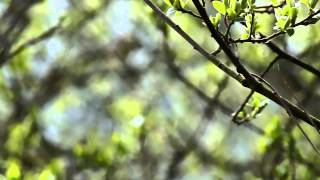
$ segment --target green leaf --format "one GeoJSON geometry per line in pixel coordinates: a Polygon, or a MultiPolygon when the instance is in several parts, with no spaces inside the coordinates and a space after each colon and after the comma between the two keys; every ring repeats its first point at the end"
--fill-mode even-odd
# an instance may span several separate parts
{"type": "Polygon", "coordinates": [[[277,20],[281,18],[283,14],[283,10],[280,8],[276,8],[275,11],[275,16],[277,20]]]}
{"type": "Polygon", "coordinates": [[[224,3],[220,1],[213,1],[212,4],[213,6],[220,14],[225,15],[226,13],[226,7],[224,3]]]}
{"type": "Polygon", "coordinates": [[[248,3],[249,7],[253,8],[255,3],[255,0],[248,0],[248,3]]]}
{"type": "Polygon", "coordinates": [[[215,22],[218,27],[219,22],[220,23],[222,16],[220,13],[217,13],[216,18],[215,16],[216,21],[215,22]]]}
{"type": "Polygon", "coordinates": [[[9,164],[7,169],[6,172],[6,176],[8,180],[17,180],[21,178],[21,169],[19,163],[16,161],[12,160],[12,161],[7,164],[9,164]]]}
{"type": "Polygon", "coordinates": [[[236,8],[237,0],[230,0],[230,6],[229,7],[235,10],[236,8]]]}
{"type": "Polygon", "coordinates": [[[39,176],[39,180],[55,180],[56,178],[52,171],[50,169],[46,169],[42,171],[39,176]]]}
{"type": "Polygon", "coordinates": [[[318,2],[318,0],[309,0],[310,6],[313,10],[316,6],[318,2]]]}
{"type": "Polygon", "coordinates": [[[228,7],[229,3],[231,0],[222,0],[223,4],[224,2],[225,7],[228,7]]]}
{"type": "Polygon", "coordinates": [[[254,25],[254,32],[256,32],[263,28],[263,27],[262,23],[256,22],[255,20],[254,25]]]}
{"type": "Polygon", "coordinates": [[[287,6],[294,7],[294,2],[295,4],[294,0],[286,0],[286,2],[287,6]]]}
{"type": "Polygon", "coordinates": [[[275,173],[275,177],[278,179],[287,179],[290,167],[289,161],[286,159],[284,160],[280,163],[280,164],[276,166],[275,173]]]}
{"type": "Polygon", "coordinates": [[[173,6],[173,4],[174,0],[164,0],[165,4],[167,4],[169,6],[173,6]]]}
{"type": "Polygon", "coordinates": [[[282,15],[287,16],[288,16],[291,8],[291,7],[287,5],[283,7],[285,8],[282,9],[282,15]]]}
{"type": "Polygon", "coordinates": [[[174,0],[173,7],[178,10],[178,9],[182,9],[181,0],[174,0]]]}
{"type": "Polygon", "coordinates": [[[271,137],[269,138],[275,139],[279,136],[281,135],[282,131],[282,129],[279,117],[277,116],[276,116],[271,119],[271,120],[267,125],[265,129],[266,136],[271,137]]]}
{"type": "Polygon", "coordinates": [[[254,105],[254,109],[251,114],[252,118],[256,118],[257,116],[261,114],[261,113],[265,108],[268,104],[268,100],[264,100],[262,101],[258,101],[258,103],[256,102],[258,104],[254,105]]]}
{"type": "Polygon", "coordinates": [[[247,33],[245,33],[241,35],[241,39],[248,39],[249,38],[249,34],[247,33]]]}
{"type": "Polygon", "coordinates": [[[309,8],[311,8],[310,3],[310,1],[308,0],[300,0],[299,2],[305,5],[309,8]]]}
{"type": "Polygon", "coordinates": [[[166,4],[171,7],[172,7],[177,10],[181,9],[185,7],[188,1],[189,0],[164,0],[165,4],[166,4]]]}
{"type": "Polygon", "coordinates": [[[286,17],[287,16],[283,16],[277,20],[276,24],[280,29],[284,31],[284,30],[288,29],[287,28],[290,24],[290,18],[286,17]]]}
{"type": "Polygon", "coordinates": [[[277,0],[272,0],[273,7],[274,6],[276,6],[280,4],[281,3],[277,0]]]}
{"type": "Polygon", "coordinates": [[[240,5],[241,3],[241,8],[244,9],[248,6],[247,0],[241,0],[240,5]]]}
{"type": "Polygon", "coordinates": [[[243,118],[247,117],[247,113],[245,109],[243,109],[240,113],[239,111],[238,117],[243,119],[243,118]]]}
{"type": "Polygon", "coordinates": [[[238,1],[236,4],[235,11],[237,15],[240,14],[240,13],[243,9],[242,10],[241,5],[238,1]]]}
{"type": "Polygon", "coordinates": [[[255,96],[252,101],[252,104],[253,108],[258,108],[260,103],[261,103],[261,100],[259,98],[255,98],[255,96]]]}
{"type": "Polygon", "coordinates": [[[250,31],[252,23],[251,24],[252,19],[252,15],[250,14],[249,14],[245,16],[245,20],[246,24],[248,30],[250,31]]]}
{"type": "Polygon", "coordinates": [[[236,13],[234,9],[230,8],[228,8],[227,11],[228,17],[230,20],[234,20],[235,19],[237,14],[236,13]]]}
{"type": "Polygon", "coordinates": [[[209,18],[212,24],[214,24],[215,20],[215,17],[214,16],[210,16],[209,18]]]}
{"type": "Polygon", "coordinates": [[[298,12],[298,9],[295,7],[291,7],[293,8],[290,8],[289,12],[289,16],[291,19],[291,23],[294,24],[296,20],[298,12]]]}
{"type": "Polygon", "coordinates": [[[210,16],[210,20],[215,28],[218,28],[219,22],[220,24],[221,17],[222,17],[220,13],[217,13],[215,17],[214,16],[210,16]]]}

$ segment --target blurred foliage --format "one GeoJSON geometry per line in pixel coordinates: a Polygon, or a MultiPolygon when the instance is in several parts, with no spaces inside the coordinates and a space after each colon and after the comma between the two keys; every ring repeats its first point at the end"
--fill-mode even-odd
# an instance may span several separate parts
{"type": "MultiPolygon", "coordinates": [[[[9,0],[0,2],[1,19],[0,24],[0,62],[1,66],[0,81],[0,179],[16,180],[95,179],[310,179],[320,177],[319,158],[295,124],[278,105],[258,94],[254,94],[237,117],[246,120],[240,126],[231,121],[233,114],[249,92],[238,83],[230,79],[220,70],[201,56],[176,33],[166,25],[140,0],[9,0]]],[[[220,13],[210,16],[216,28],[222,28],[222,22],[226,19],[236,22],[230,31],[233,38],[243,40],[251,36],[255,38],[261,33],[267,35],[280,31],[287,33],[274,40],[288,52],[319,69],[320,27],[316,19],[292,30],[294,24],[320,8],[317,0],[288,1],[242,0],[219,1],[214,0],[211,7],[220,13]],[[257,13],[252,24],[250,13],[257,6],[271,5],[278,6],[274,13],[257,13]]],[[[320,94],[317,77],[284,61],[278,61],[266,77],[286,98],[302,105],[309,112],[320,118],[320,94]]],[[[184,30],[207,50],[216,50],[218,46],[202,23],[181,10],[196,11],[189,0],[153,0],[161,9],[184,30]]],[[[261,73],[276,55],[263,44],[251,44],[243,43],[236,47],[245,64],[255,73],[261,73]]],[[[319,134],[307,124],[301,123],[311,140],[320,148],[319,134]]],[[[221,53],[216,56],[228,65],[228,59],[221,53]]]]}

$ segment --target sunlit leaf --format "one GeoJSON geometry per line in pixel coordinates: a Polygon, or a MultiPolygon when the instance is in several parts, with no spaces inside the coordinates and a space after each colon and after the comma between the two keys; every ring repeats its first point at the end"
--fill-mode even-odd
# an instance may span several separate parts
{"type": "Polygon", "coordinates": [[[56,179],[55,175],[50,171],[52,170],[46,169],[42,171],[39,176],[39,180],[55,180],[56,179]]]}
{"type": "Polygon", "coordinates": [[[236,14],[237,15],[235,10],[231,8],[228,8],[227,11],[228,17],[230,20],[234,20],[236,18],[236,14]]]}
{"type": "Polygon", "coordinates": [[[276,177],[280,179],[284,179],[284,178],[288,177],[289,170],[288,166],[289,168],[289,161],[287,160],[285,160],[281,162],[276,168],[276,177]]]}
{"type": "Polygon", "coordinates": [[[116,102],[111,105],[110,110],[114,113],[115,117],[117,117],[129,120],[137,116],[142,112],[143,108],[143,104],[139,99],[129,96],[124,96],[126,97],[119,98],[116,102]]]}
{"type": "Polygon", "coordinates": [[[241,0],[241,8],[244,9],[246,8],[248,4],[247,5],[247,0],[241,0]]]}
{"type": "Polygon", "coordinates": [[[308,0],[300,0],[299,2],[303,4],[308,8],[311,8],[310,1],[308,0]]]}
{"type": "Polygon", "coordinates": [[[182,8],[181,1],[182,0],[174,0],[173,7],[176,9],[181,9],[182,8]]]}
{"type": "Polygon", "coordinates": [[[295,2],[294,0],[286,0],[286,4],[291,7],[293,7],[295,2]]]}
{"type": "Polygon", "coordinates": [[[254,8],[255,0],[247,0],[249,7],[254,8]]]}
{"type": "Polygon", "coordinates": [[[276,23],[277,26],[282,30],[286,30],[290,23],[290,19],[288,17],[284,16],[280,18],[279,18],[276,23]]]}
{"type": "Polygon", "coordinates": [[[318,0],[308,0],[311,2],[309,3],[311,8],[314,9],[316,6],[318,2],[318,0]]]}
{"type": "Polygon", "coordinates": [[[169,6],[173,6],[173,4],[174,0],[162,0],[169,6]]]}
{"type": "Polygon", "coordinates": [[[9,180],[19,180],[21,177],[21,170],[20,165],[17,161],[13,160],[8,162],[8,166],[6,172],[6,176],[8,179],[9,180]]]}
{"type": "Polygon", "coordinates": [[[296,20],[298,13],[298,9],[295,7],[291,7],[293,8],[290,8],[289,12],[289,16],[291,19],[291,23],[294,24],[296,20]]]}
{"type": "Polygon", "coordinates": [[[233,9],[235,12],[236,8],[237,0],[230,0],[229,7],[233,9]]]}
{"type": "Polygon", "coordinates": [[[220,13],[217,13],[215,17],[214,16],[210,16],[210,20],[215,28],[218,28],[218,26],[221,20],[221,16],[222,17],[220,13]]]}
{"type": "Polygon", "coordinates": [[[226,7],[224,3],[220,1],[213,1],[212,4],[215,9],[220,13],[223,15],[227,14],[226,13],[226,7]]]}
{"type": "Polygon", "coordinates": [[[275,6],[279,5],[281,1],[282,0],[272,0],[272,4],[275,6]]]}
{"type": "Polygon", "coordinates": [[[244,33],[241,35],[241,39],[247,39],[251,36],[247,33],[244,33]]]}

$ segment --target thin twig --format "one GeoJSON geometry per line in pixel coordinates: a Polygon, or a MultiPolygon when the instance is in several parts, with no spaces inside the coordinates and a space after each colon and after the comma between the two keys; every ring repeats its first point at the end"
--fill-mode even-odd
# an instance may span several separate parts
{"type": "Polygon", "coordinates": [[[240,82],[241,82],[245,79],[240,74],[234,71],[219,61],[219,60],[212,56],[205,50],[195,41],[186,33],[176,24],[170,19],[156,6],[149,0],[144,0],[147,5],[151,8],[160,16],[162,20],[172,28],[191,45],[196,50],[202,55],[205,57],[227,74],[231,77],[235,79],[240,82]]]}
{"type": "MultiPolygon", "coordinates": [[[[238,121],[236,120],[238,115],[243,109],[248,102],[250,98],[251,98],[254,93],[254,92],[252,89],[251,91],[240,106],[239,107],[235,113],[233,113],[232,121],[239,125],[243,123],[244,122],[246,121],[238,121]]],[[[275,63],[279,60],[279,56],[277,56],[268,66],[265,70],[261,75],[261,77],[264,77],[269,71],[275,63]]]]}
{"type": "MultiPolygon", "coordinates": [[[[283,34],[287,33],[284,31],[280,31],[280,30],[276,32],[275,32],[267,37],[262,38],[258,39],[243,39],[231,40],[231,42],[236,43],[244,43],[248,42],[253,43],[267,43],[271,40],[282,34],[283,34]]],[[[310,14],[309,16],[302,20],[298,23],[291,25],[291,28],[295,28],[295,27],[304,25],[304,26],[315,23],[311,21],[313,17],[319,14],[320,13],[320,9],[314,13],[310,14]]]]}
{"type": "Polygon", "coordinates": [[[277,31],[279,32],[276,32],[266,37],[258,39],[243,39],[231,40],[231,42],[236,43],[244,43],[248,42],[253,43],[266,43],[278,36],[285,33],[286,32],[281,31],[277,31]]]}
{"type": "Polygon", "coordinates": [[[182,8],[178,8],[180,9],[175,9],[178,11],[182,13],[185,13],[190,15],[196,18],[200,18],[201,20],[201,16],[198,15],[193,12],[193,11],[182,8]]]}
{"type": "Polygon", "coordinates": [[[238,58],[232,51],[227,44],[220,35],[214,28],[211,23],[205,11],[201,5],[198,0],[192,0],[196,5],[198,11],[202,17],[205,17],[204,21],[205,21],[213,36],[226,54],[236,67],[238,72],[242,72],[241,74],[232,70],[213,57],[208,53],[199,45],[186,33],[177,25],[172,21],[156,6],[149,0],[144,0],[146,4],[154,10],[159,17],[171,27],[200,53],[218,67],[230,76],[239,82],[245,87],[249,88],[267,97],[283,107],[289,107],[294,116],[303,120],[309,124],[309,125],[313,126],[312,120],[317,125],[313,127],[315,127],[318,131],[320,128],[320,120],[315,117],[311,115],[306,116],[305,112],[297,106],[286,99],[282,97],[277,95],[273,92],[266,88],[252,76],[240,62],[238,58]],[[245,75],[246,80],[243,78],[242,74],[245,75]]]}
{"type": "Polygon", "coordinates": [[[279,48],[276,44],[272,42],[265,43],[273,52],[278,54],[279,57],[287,60],[296,65],[313,74],[319,78],[320,78],[320,71],[315,68],[312,66],[301,61],[293,56],[292,56],[279,48]]]}
{"type": "MultiPolygon", "coordinates": [[[[296,118],[295,118],[290,109],[282,99],[276,90],[272,87],[270,83],[269,83],[261,77],[253,74],[253,75],[269,87],[278,98],[279,96],[279,99],[283,105],[289,116],[289,118],[293,120],[299,129],[312,147],[318,156],[320,156],[320,151],[318,149],[311,140],[301,126],[296,118]]],[[[312,120],[311,119],[310,120],[313,124],[312,120]]]]}
{"type": "Polygon", "coordinates": [[[8,55],[8,59],[10,59],[14,57],[29,47],[34,45],[38,43],[51,37],[54,33],[61,28],[61,25],[63,21],[63,18],[61,18],[58,24],[50,28],[38,36],[29,40],[15,49],[15,50],[8,55]]]}

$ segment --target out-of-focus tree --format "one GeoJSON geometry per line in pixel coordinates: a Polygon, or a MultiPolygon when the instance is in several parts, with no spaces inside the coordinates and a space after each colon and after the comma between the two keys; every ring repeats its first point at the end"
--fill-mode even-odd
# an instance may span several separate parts
{"type": "Polygon", "coordinates": [[[319,4],[317,0],[283,1],[245,0],[78,0],[12,0],[0,2],[0,115],[0,179],[37,179],[41,180],[56,179],[180,179],[315,179],[320,176],[319,162],[320,96],[319,85],[320,69],[318,48],[320,47],[319,4]]]}

